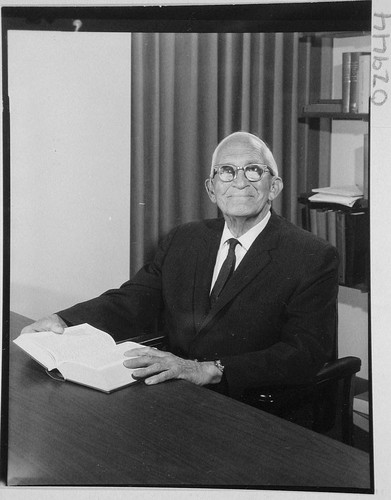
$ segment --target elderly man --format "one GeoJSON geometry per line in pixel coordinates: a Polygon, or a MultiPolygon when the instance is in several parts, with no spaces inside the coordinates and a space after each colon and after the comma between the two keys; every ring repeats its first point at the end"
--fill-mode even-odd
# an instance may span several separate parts
{"type": "Polygon", "coordinates": [[[135,369],[134,377],[144,379],[146,384],[155,384],[171,379],[184,379],[199,385],[204,385],[239,399],[246,389],[269,385],[303,384],[310,381],[330,355],[335,325],[335,308],[338,285],[338,256],[334,247],[293,225],[274,213],[270,206],[283,187],[273,155],[263,141],[249,133],[237,132],[225,138],[217,147],[213,155],[210,176],[206,181],[206,189],[211,200],[222,212],[223,218],[185,224],[174,229],[161,243],[153,261],[142,268],[134,277],[119,288],[45,318],[27,327],[24,331],[54,330],[61,334],[65,325],[87,322],[112,334],[117,338],[127,338],[155,328],[158,320],[167,336],[168,352],[146,347],[127,352],[133,358],[124,360],[125,366],[135,369]]]}

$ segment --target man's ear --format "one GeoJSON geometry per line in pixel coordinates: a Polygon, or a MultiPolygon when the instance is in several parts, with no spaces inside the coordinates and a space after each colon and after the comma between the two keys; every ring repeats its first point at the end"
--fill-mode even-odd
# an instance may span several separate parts
{"type": "Polygon", "coordinates": [[[208,177],[205,181],[205,187],[209,197],[213,203],[216,203],[216,197],[215,195],[213,183],[211,179],[209,178],[208,177]]]}
{"type": "Polygon", "coordinates": [[[279,195],[283,188],[283,182],[281,178],[279,177],[274,177],[271,182],[271,186],[269,192],[269,201],[273,200],[279,195]]]}

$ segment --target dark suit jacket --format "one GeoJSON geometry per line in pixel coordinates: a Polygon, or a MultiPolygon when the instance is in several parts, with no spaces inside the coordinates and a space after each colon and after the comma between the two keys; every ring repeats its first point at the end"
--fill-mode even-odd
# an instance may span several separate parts
{"type": "Polygon", "coordinates": [[[173,230],[161,243],[154,260],[141,269],[133,278],[115,290],[110,290],[97,298],[57,313],[71,324],[87,322],[109,332],[118,340],[152,330],[161,319],[168,338],[170,351],[180,356],[201,361],[220,359],[225,368],[224,382],[231,396],[239,397],[245,388],[269,385],[301,384],[309,381],[331,355],[336,319],[336,299],[338,287],[338,255],[334,247],[272,213],[267,226],[254,242],[213,307],[209,307],[209,294],[213,270],[224,224],[223,218],[185,224],[173,230]]]}

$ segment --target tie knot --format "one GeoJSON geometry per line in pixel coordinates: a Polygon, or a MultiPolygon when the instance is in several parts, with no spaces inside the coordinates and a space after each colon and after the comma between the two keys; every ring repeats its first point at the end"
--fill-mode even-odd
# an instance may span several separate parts
{"type": "Polygon", "coordinates": [[[238,240],[234,238],[231,238],[228,240],[227,241],[229,245],[229,250],[235,250],[236,246],[240,243],[239,242],[238,240]]]}

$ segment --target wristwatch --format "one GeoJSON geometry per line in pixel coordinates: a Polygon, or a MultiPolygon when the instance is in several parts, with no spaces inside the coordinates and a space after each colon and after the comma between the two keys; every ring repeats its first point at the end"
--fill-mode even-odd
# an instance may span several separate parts
{"type": "Polygon", "coordinates": [[[224,367],[221,362],[220,360],[215,360],[214,362],[215,366],[219,369],[222,374],[224,373],[224,367]]]}

